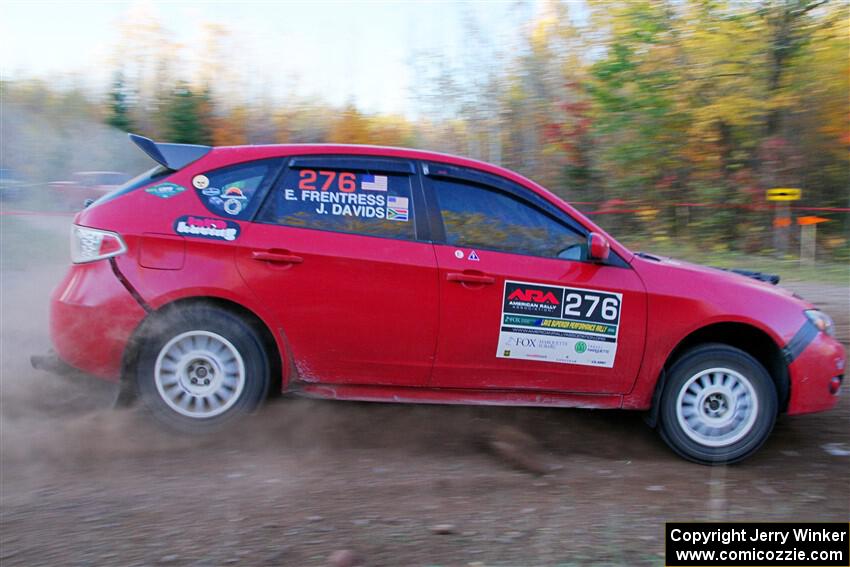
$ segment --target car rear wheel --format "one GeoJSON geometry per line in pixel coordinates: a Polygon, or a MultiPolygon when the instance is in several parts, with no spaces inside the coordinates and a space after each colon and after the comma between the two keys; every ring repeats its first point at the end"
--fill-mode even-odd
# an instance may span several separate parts
{"type": "Polygon", "coordinates": [[[768,437],[775,423],[778,405],[776,389],[770,376],[761,364],[745,352],[727,345],[709,344],[691,350],[675,363],[669,372],[660,402],[660,431],[663,438],[672,449],[685,458],[703,464],[726,464],[743,460],[759,449],[768,437]]]}
{"type": "Polygon", "coordinates": [[[266,354],[261,339],[250,325],[232,313],[212,307],[195,306],[170,312],[152,325],[141,348],[137,369],[137,385],[143,404],[158,420],[171,427],[188,432],[201,432],[214,430],[225,423],[254,410],[267,394],[270,380],[266,354]]]}

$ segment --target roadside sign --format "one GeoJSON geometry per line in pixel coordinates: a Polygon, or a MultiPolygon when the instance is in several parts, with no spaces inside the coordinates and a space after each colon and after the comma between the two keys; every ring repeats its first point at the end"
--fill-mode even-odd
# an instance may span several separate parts
{"type": "Polygon", "coordinates": [[[798,188],[775,188],[766,190],[766,199],[769,201],[793,201],[800,200],[802,195],[802,190],[798,188]]]}

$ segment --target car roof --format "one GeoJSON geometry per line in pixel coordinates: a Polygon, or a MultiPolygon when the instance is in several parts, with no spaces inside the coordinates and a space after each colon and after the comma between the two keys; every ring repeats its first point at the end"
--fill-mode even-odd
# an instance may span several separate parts
{"type": "Polygon", "coordinates": [[[389,157],[430,161],[474,169],[512,180],[557,201],[562,200],[537,183],[513,171],[482,161],[434,151],[385,146],[324,143],[226,146],[211,146],[157,142],[148,138],[130,133],[128,138],[150,157],[163,166],[176,171],[197,161],[214,167],[260,159],[304,155],[349,155],[389,157]]]}
{"type": "Polygon", "coordinates": [[[389,146],[316,143],[318,144],[291,144],[228,146],[214,146],[211,155],[224,160],[238,161],[277,157],[286,157],[302,155],[357,155],[430,161],[476,169],[509,179],[523,185],[545,193],[556,199],[559,199],[541,185],[513,171],[487,162],[434,151],[395,147],[389,146]]]}

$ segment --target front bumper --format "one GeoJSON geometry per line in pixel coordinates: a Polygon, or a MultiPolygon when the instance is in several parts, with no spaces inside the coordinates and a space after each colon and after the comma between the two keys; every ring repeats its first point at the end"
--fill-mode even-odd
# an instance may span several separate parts
{"type": "Polygon", "coordinates": [[[787,412],[789,415],[810,413],[828,410],[835,406],[838,400],[838,393],[834,379],[845,376],[846,358],[844,348],[837,340],[821,332],[815,332],[807,345],[798,345],[797,352],[789,366],[790,382],[790,395],[787,412]]]}
{"type": "Polygon", "coordinates": [[[119,381],[123,354],[134,331],[147,314],[114,273],[111,261],[98,261],[90,263],[73,265],[51,296],[50,315],[50,334],[55,349],[60,358],[70,365],[82,371],[110,381],[119,381]]]}

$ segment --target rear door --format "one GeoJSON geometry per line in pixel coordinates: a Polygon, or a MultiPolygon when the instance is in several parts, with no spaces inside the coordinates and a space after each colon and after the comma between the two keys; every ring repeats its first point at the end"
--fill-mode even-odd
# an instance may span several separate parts
{"type": "Polygon", "coordinates": [[[646,300],[642,282],[626,263],[614,255],[607,265],[587,261],[586,230],[559,209],[530,190],[494,176],[460,168],[429,163],[425,179],[426,195],[441,224],[435,230],[436,252],[440,273],[440,302],[441,324],[432,384],[437,387],[540,390],[583,393],[627,393],[636,378],[642,357],[646,319],[646,300]]]}
{"type": "Polygon", "coordinates": [[[241,274],[254,293],[273,310],[293,355],[301,380],[329,383],[426,386],[434,356],[438,317],[438,290],[436,262],[426,222],[417,220],[423,210],[421,187],[412,162],[404,160],[337,156],[323,157],[309,156],[290,159],[254,221],[244,227],[237,261],[241,274]]]}

